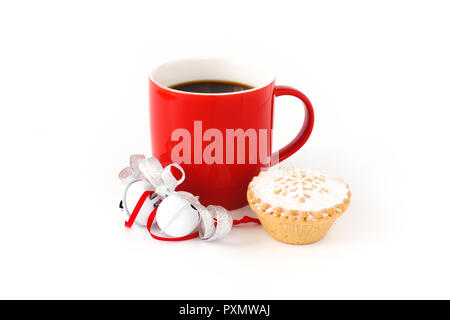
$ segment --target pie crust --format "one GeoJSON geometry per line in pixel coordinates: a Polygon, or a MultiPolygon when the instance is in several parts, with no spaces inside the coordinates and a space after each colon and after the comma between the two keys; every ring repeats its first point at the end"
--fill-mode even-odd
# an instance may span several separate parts
{"type": "Polygon", "coordinates": [[[351,193],[349,187],[342,179],[329,177],[319,170],[291,168],[270,169],[262,172],[252,180],[248,187],[247,198],[251,208],[256,213],[264,228],[271,236],[280,241],[293,244],[308,244],[322,239],[336,219],[345,212],[350,204],[351,193]]]}

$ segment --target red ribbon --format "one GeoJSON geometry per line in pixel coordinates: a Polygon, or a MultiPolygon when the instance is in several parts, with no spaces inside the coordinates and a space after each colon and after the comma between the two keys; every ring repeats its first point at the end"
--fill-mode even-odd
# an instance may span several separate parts
{"type": "MultiPolygon", "coordinates": [[[[151,227],[154,221],[157,211],[156,207],[151,213],[148,219],[147,224],[147,229],[152,237],[157,240],[164,241],[182,241],[192,239],[198,237],[198,232],[182,237],[176,237],[170,238],[157,236],[151,232],[151,227]]],[[[145,191],[141,196],[129,218],[125,223],[125,227],[131,228],[147,197],[153,194],[153,191],[145,191]]],[[[233,220],[233,225],[237,225],[245,223],[255,223],[260,224],[260,221],[258,219],[246,216],[245,215],[242,219],[238,220],[233,220]]]]}

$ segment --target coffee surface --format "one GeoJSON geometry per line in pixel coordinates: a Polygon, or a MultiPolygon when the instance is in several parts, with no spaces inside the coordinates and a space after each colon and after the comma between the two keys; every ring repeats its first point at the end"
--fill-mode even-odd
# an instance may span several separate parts
{"type": "Polygon", "coordinates": [[[202,81],[195,81],[178,84],[170,87],[172,89],[188,92],[199,93],[223,93],[236,92],[248,90],[254,88],[248,85],[235,82],[222,81],[210,80],[204,80],[202,81]]]}

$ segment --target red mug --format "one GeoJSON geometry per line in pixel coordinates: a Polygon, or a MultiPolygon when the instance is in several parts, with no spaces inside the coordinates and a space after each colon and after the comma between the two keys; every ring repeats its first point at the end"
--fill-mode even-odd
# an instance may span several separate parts
{"type": "Polygon", "coordinates": [[[248,184],[263,168],[284,160],[301,148],[310,136],[314,122],[314,111],[309,99],[301,92],[293,88],[285,86],[276,86],[274,75],[263,68],[240,62],[223,58],[191,58],[165,63],[154,69],[149,75],[150,113],[150,124],[152,153],[164,166],[173,162],[180,164],[186,173],[186,179],[178,189],[187,191],[199,196],[200,202],[204,205],[214,204],[221,205],[230,210],[247,205],[246,194],[248,184]],[[299,133],[289,144],[273,154],[271,150],[273,119],[274,96],[291,95],[303,101],[305,109],[305,117],[299,133]],[[196,93],[177,90],[170,88],[178,84],[204,80],[211,80],[232,82],[245,84],[253,88],[248,90],[224,93],[196,93]]]}

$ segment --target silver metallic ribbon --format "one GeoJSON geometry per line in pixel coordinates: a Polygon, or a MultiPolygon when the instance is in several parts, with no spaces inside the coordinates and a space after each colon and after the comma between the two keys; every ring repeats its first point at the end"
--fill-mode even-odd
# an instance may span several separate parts
{"type": "Polygon", "coordinates": [[[122,170],[119,174],[119,178],[126,186],[123,199],[124,209],[129,216],[130,214],[126,202],[126,196],[129,186],[137,181],[144,181],[146,190],[153,191],[156,196],[152,195],[151,199],[153,205],[158,200],[162,200],[171,194],[175,193],[182,197],[192,204],[198,210],[200,217],[200,223],[198,229],[200,239],[209,241],[216,240],[225,237],[231,229],[233,224],[233,220],[230,213],[224,208],[220,206],[211,205],[204,207],[199,201],[198,197],[188,192],[180,191],[175,191],[176,187],[182,183],[185,179],[185,173],[181,166],[175,163],[170,164],[163,168],[160,162],[155,157],[145,158],[143,154],[130,155],[130,166],[122,170]],[[178,169],[182,175],[180,179],[176,179],[171,172],[172,167],[178,169]]]}

